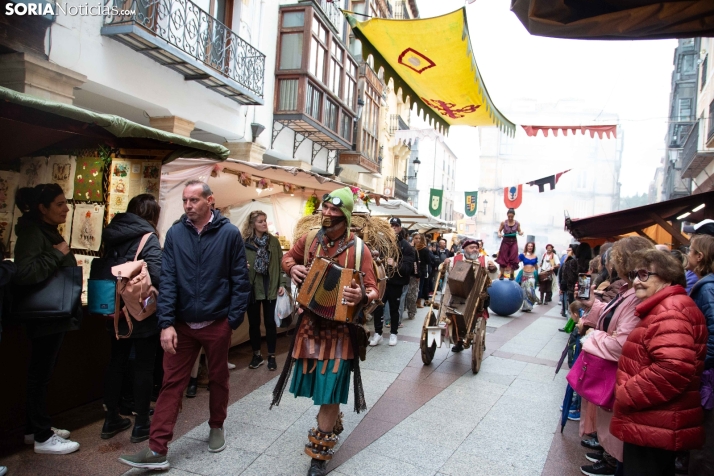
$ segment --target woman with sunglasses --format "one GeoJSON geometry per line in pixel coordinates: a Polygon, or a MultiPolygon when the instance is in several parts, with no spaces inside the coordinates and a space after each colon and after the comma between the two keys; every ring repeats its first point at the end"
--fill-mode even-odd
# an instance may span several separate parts
{"type": "MultiPolygon", "coordinates": [[[[61,267],[77,267],[77,261],[58,229],[59,225],[66,222],[69,210],[63,190],[58,184],[50,183],[19,189],[16,194],[16,205],[22,213],[15,228],[17,240],[14,252],[17,271],[14,281],[18,286],[39,284],[51,277],[61,267]]],[[[30,361],[28,369],[25,443],[34,445],[35,454],[67,454],[79,450],[79,443],[69,440],[70,431],[53,428],[47,408],[47,390],[66,332],[79,329],[82,315],[81,310],[74,317],[56,320],[38,320],[25,326],[32,345],[30,361]]]]}
{"type": "MultiPolygon", "coordinates": [[[[634,269],[631,260],[634,253],[640,250],[655,249],[650,241],[637,235],[619,240],[613,246],[610,252],[610,263],[618,275],[625,277],[626,284],[621,287],[616,297],[608,303],[597,300],[594,292],[595,286],[591,287],[590,298],[581,302],[589,312],[578,322],[578,327],[582,330],[589,327],[585,334],[589,337],[583,341],[582,351],[608,361],[619,362],[623,346],[629,335],[639,322],[635,310],[640,301],[632,286],[632,279],[629,275],[629,270],[634,269]]],[[[623,442],[611,434],[610,427],[612,412],[597,406],[596,415],[597,437],[604,452],[587,453],[586,458],[594,464],[582,466],[581,471],[587,475],[614,475],[619,463],[623,463],[623,442]]],[[[576,284],[574,295],[578,296],[578,289],[576,284]]],[[[586,405],[592,405],[589,401],[586,405]]]]}
{"type": "Polygon", "coordinates": [[[675,474],[676,452],[699,448],[704,444],[703,412],[700,402],[700,377],[704,369],[708,333],[704,316],[690,297],[686,295],[684,268],[671,254],[655,250],[641,250],[632,255],[630,275],[637,298],[641,300],[635,309],[640,321],[629,335],[623,347],[617,373],[616,398],[611,426],[612,433],[624,442],[624,475],[671,476],[675,474]]]}
{"type": "Polygon", "coordinates": [[[688,256],[688,265],[687,269],[696,275],[697,280],[689,294],[705,317],[709,333],[701,393],[704,410],[704,427],[706,435],[706,443],[702,449],[690,451],[689,472],[690,476],[714,475],[714,392],[712,388],[714,384],[714,236],[696,234],[692,236],[688,256]],[[709,399],[705,398],[709,395],[709,399]]]}

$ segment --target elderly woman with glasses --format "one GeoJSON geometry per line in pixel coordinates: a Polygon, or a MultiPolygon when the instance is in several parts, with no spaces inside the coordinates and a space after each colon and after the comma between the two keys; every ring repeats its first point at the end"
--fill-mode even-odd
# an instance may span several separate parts
{"type": "Polygon", "coordinates": [[[616,398],[611,426],[612,433],[624,442],[624,472],[625,476],[638,475],[657,476],[674,475],[676,451],[700,448],[704,442],[703,413],[700,401],[700,377],[704,369],[708,333],[704,316],[685,290],[685,275],[681,263],[669,254],[654,250],[643,250],[634,253],[631,261],[632,269],[628,277],[632,280],[636,296],[642,301],[635,308],[640,321],[623,346],[617,374],[616,398]]]}
{"type": "MultiPolygon", "coordinates": [[[[609,361],[618,362],[621,357],[623,345],[632,331],[640,323],[635,310],[640,301],[632,285],[632,280],[628,278],[628,271],[634,268],[631,260],[634,253],[640,250],[654,250],[653,246],[649,240],[638,236],[633,236],[616,241],[610,252],[610,260],[607,266],[612,268],[618,275],[625,278],[626,283],[620,287],[616,296],[608,303],[596,299],[593,285],[589,300],[581,301],[585,308],[590,310],[578,324],[581,330],[588,328],[581,351],[609,361]]],[[[614,474],[619,463],[623,463],[623,442],[611,434],[610,425],[613,413],[606,408],[597,407],[596,414],[597,435],[599,444],[604,450],[603,454],[590,453],[586,457],[595,464],[582,466],[581,471],[585,474],[614,474]]],[[[588,406],[593,404],[582,398],[581,414],[588,412],[588,406]]],[[[577,285],[574,294],[578,294],[577,285]]],[[[594,445],[586,445],[592,449],[594,445]]]]}

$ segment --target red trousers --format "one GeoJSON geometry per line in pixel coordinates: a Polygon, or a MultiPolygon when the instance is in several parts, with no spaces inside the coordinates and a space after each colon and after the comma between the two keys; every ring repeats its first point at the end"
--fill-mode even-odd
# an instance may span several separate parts
{"type": "Polygon", "coordinates": [[[167,454],[168,444],[172,439],[174,427],[176,423],[183,394],[188,384],[192,368],[202,347],[204,348],[207,362],[210,390],[209,408],[210,412],[209,427],[214,428],[221,428],[226,417],[229,394],[228,352],[231,339],[231,331],[227,319],[222,319],[196,331],[183,322],[176,322],[174,327],[177,334],[176,354],[164,353],[163,365],[164,375],[162,386],[151,423],[149,448],[159,454],[167,454]]]}

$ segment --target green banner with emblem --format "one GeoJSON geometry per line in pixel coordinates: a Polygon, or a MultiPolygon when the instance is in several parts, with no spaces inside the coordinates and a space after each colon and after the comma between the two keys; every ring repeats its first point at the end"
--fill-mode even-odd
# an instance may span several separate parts
{"type": "Polygon", "coordinates": [[[433,187],[430,191],[429,211],[432,216],[438,217],[441,213],[442,209],[443,195],[443,190],[433,189],[433,187]]]}
{"type": "Polygon", "coordinates": [[[465,215],[472,218],[476,214],[478,202],[477,203],[478,196],[478,192],[465,192],[465,215]]]}

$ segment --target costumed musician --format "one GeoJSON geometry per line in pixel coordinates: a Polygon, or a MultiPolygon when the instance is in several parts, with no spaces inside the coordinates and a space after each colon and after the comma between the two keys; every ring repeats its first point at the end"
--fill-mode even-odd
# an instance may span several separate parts
{"type": "MultiPolygon", "coordinates": [[[[479,240],[467,238],[462,243],[461,251],[452,258],[447,258],[441,266],[440,270],[443,274],[447,269],[452,270],[456,262],[465,261],[472,261],[477,263],[480,267],[484,268],[488,271],[489,277],[492,281],[496,278],[498,271],[495,263],[486,256],[482,254],[479,240]]],[[[461,338],[452,348],[452,352],[461,352],[464,348],[461,338]]],[[[484,306],[483,317],[488,319],[489,315],[487,310],[488,306],[484,306]]],[[[446,285],[448,286],[448,281],[446,285]]]]}
{"type": "MultiPolygon", "coordinates": [[[[356,413],[367,409],[359,370],[360,348],[366,346],[367,337],[362,326],[319,317],[304,306],[300,306],[297,329],[284,367],[273,394],[273,405],[278,405],[286,385],[290,369],[294,366],[290,390],[295,396],[312,398],[315,405],[320,405],[316,427],[309,430],[305,453],[312,457],[307,476],[322,476],[327,474],[327,463],[332,457],[335,444],[342,429],[339,405],[348,402],[350,373],[354,372],[354,396],[356,413]]],[[[363,241],[350,231],[351,220],[354,203],[352,191],[347,187],[323,195],[321,210],[322,227],[300,238],[282,259],[282,268],[297,284],[302,284],[310,272],[310,267],[316,258],[328,258],[343,268],[359,269],[363,276],[363,288],[353,280],[350,286],[343,288],[344,305],[338,301],[337,306],[362,306],[379,298],[371,253],[363,241]]]]}

